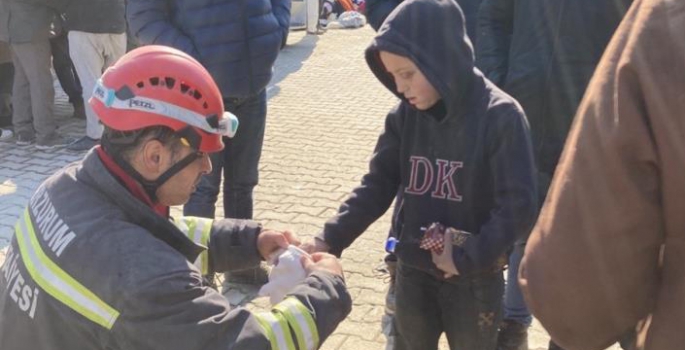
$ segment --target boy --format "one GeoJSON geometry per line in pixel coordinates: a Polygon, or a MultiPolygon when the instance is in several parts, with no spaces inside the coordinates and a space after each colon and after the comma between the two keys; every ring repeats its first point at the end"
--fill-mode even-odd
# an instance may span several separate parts
{"type": "Polygon", "coordinates": [[[398,241],[395,251],[399,260],[396,286],[397,324],[400,335],[395,344],[394,349],[436,349],[441,332],[445,332],[452,349],[494,349],[503,291],[502,258],[515,240],[528,233],[536,214],[536,189],[529,133],[524,114],[516,102],[484,78],[474,66],[473,50],[465,32],[463,14],[454,0],[410,0],[402,3],[389,16],[366,52],[366,59],[372,71],[384,85],[402,100],[387,116],[384,131],[380,136],[368,172],[335,217],[327,222],[321,235],[305,247],[311,251],[328,251],[338,255],[386,211],[400,189],[403,197],[393,221],[398,241]],[[440,255],[420,248],[424,228],[437,222],[449,229],[444,241],[453,243],[451,232],[458,232],[454,240],[459,246],[448,245],[440,255]]]}

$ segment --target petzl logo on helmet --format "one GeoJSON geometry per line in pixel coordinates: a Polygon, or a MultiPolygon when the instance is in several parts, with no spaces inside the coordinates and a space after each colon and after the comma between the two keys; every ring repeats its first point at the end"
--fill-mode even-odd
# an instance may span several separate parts
{"type": "Polygon", "coordinates": [[[111,107],[114,102],[116,98],[113,90],[109,89],[102,85],[101,79],[99,79],[94,87],[93,91],[92,96],[104,103],[107,108],[111,107]]]}
{"type": "Polygon", "coordinates": [[[152,111],[156,110],[155,106],[153,103],[133,98],[129,99],[129,107],[134,108],[151,110],[152,111]]]}
{"type": "Polygon", "coordinates": [[[105,88],[104,90],[101,86],[97,86],[97,84],[93,92],[93,94],[98,98],[104,100],[105,98],[105,88]]]}

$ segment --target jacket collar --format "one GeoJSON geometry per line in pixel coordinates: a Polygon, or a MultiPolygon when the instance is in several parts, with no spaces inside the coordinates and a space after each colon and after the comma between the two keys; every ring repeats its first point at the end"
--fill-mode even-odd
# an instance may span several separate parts
{"type": "Polygon", "coordinates": [[[99,156],[99,148],[95,148],[86,155],[82,163],[82,168],[77,174],[77,178],[102,192],[109,200],[126,214],[131,223],[138,225],[154,236],[170,246],[186,257],[187,261],[194,261],[204,248],[194,243],[169,220],[168,216],[162,216],[149,205],[132,193],[125,184],[124,180],[120,179],[111,172],[99,156]]]}
{"type": "Polygon", "coordinates": [[[105,167],[119,182],[123,184],[132,195],[153,209],[157,213],[163,217],[168,218],[169,216],[169,207],[158,203],[154,203],[139,183],[115,162],[113,158],[109,155],[99,146],[94,149],[105,167]]]}

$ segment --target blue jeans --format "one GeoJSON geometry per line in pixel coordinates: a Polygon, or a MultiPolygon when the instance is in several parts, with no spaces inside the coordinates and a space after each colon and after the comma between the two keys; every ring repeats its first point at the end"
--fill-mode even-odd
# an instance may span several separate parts
{"type": "MultiPolygon", "coordinates": [[[[532,323],[532,317],[531,313],[528,309],[519,286],[517,277],[520,263],[524,253],[527,237],[516,242],[509,257],[507,275],[507,282],[505,288],[504,299],[503,303],[504,307],[504,319],[514,321],[529,327],[532,323]]],[[[541,172],[537,172],[537,180],[539,189],[538,194],[538,209],[540,210],[545,200],[547,191],[548,191],[552,176],[541,172]]]]}
{"type": "Polygon", "coordinates": [[[398,266],[396,285],[396,324],[399,330],[395,343],[394,350],[434,350],[438,348],[438,343],[441,333],[445,333],[451,350],[495,350],[497,334],[501,313],[502,294],[504,286],[502,272],[497,272],[468,277],[459,277],[448,280],[441,280],[425,272],[405,266],[400,259],[398,266]]]}
{"type": "Polygon", "coordinates": [[[523,241],[517,241],[514,245],[513,250],[509,257],[509,266],[507,272],[507,280],[505,289],[503,305],[504,305],[504,319],[515,321],[524,325],[530,326],[532,322],[532,316],[525,303],[523,296],[519,287],[517,278],[519,266],[524,253],[525,245],[525,240],[523,241]]]}
{"type": "Polygon", "coordinates": [[[236,115],[240,124],[235,137],[231,139],[224,138],[225,150],[210,155],[213,168],[212,172],[202,178],[197,188],[184,207],[184,215],[214,218],[217,199],[220,192],[222,174],[224,179],[223,186],[223,193],[224,217],[229,218],[251,219],[253,215],[253,191],[258,182],[258,166],[264,137],[267,107],[266,92],[264,89],[261,93],[247,98],[224,98],[225,110],[236,115]]]}

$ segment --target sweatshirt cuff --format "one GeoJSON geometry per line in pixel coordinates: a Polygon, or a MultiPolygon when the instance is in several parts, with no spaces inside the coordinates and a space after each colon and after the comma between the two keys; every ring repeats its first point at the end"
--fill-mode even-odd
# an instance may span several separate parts
{"type": "Polygon", "coordinates": [[[331,233],[330,232],[326,233],[324,230],[317,235],[316,234],[315,239],[319,239],[326,243],[329,247],[329,249],[328,253],[332,254],[338,258],[340,258],[344,248],[336,245],[331,233]]]}

